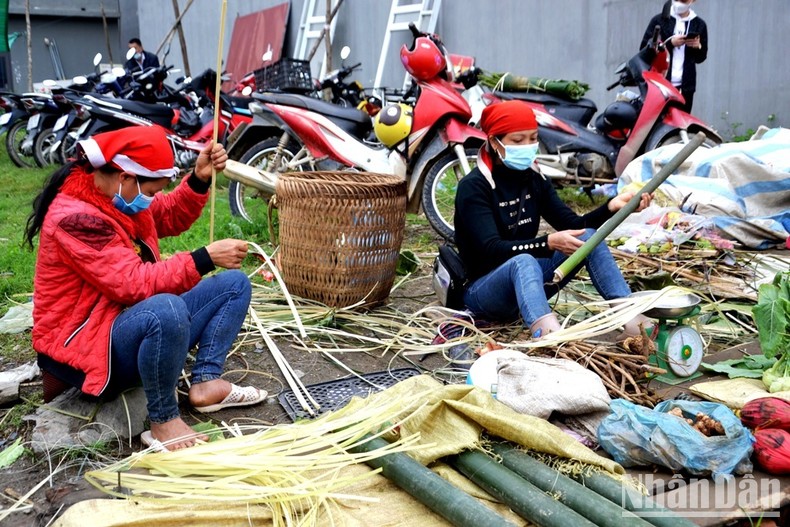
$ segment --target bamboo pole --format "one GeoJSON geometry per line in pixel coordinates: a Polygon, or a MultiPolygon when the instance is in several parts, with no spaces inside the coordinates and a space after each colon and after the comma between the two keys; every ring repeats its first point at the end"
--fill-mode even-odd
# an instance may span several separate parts
{"type": "MultiPolygon", "coordinates": [[[[432,471],[404,453],[392,453],[365,462],[370,466],[382,470],[382,474],[403,490],[455,526],[464,527],[507,527],[513,524],[439,476],[432,471]]],[[[356,445],[349,449],[353,453],[370,452],[387,447],[388,442],[380,438],[374,438],[369,441],[356,445]]]]}
{"type": "Polygon", "coordinates": [[[33,92],[33,70],[32,47],[31,21],[30,18],[30,0],[25,0],[25,16],[27,39],[27,49],[28,75],[27,92],[33,92]]]}
{"type": "Polygon", "coordinates": [[[187,50],[185,37],[183,30],[183,26],[180,20],[180,16],[178,0],[172,0],[174,13],[178,21],[176,24],[184,66],[185,76],[191,76],[187,50]]]}
{"type": "Polygon", "coordinates": [[[182,19],[185,15],[191,6],[194,0],[189,0],[185,6],[183,11],[177,17],[174,23],[168,32],[157,47],[156,53],[158,56],[167,41],[171,38],[171,36],[176,29],[177,24],[180,24],[182,19]]]}
{"type": "Polygon", "coordinates": [[[110,42],[109,31],[104,6],[103,0],[100,3],[100,7],[102,19],[104,34],[108,53],[109,63],[112,66],[114,62],[112,54],[110,42]]]}
{"type": "Polygon", "coordinates": [[[580,247],[572,254],[555,270],[553,282],[558,283],[576,268],[591,252],[601,242],[637,208],[640,202],[642,194],[654,192],[706,139],[706,135],[702,132],[698,132],[688,144],[678,153],[632,197],[630,201],[603,225],[580,247]]]}
{"type": "Polygon", "coordinates": [[[444,459],[451,465],[472,481],[497,499],[506,504],[521,517],[541,527],[597,527],[594,523],[557,501],[509,469],[504,467],[482,452],[476,451],[467,451],[444,459]]]}
{"type": "Polygon", "coordinates": [[[595,523],[601,527],[619,527],[624,524],[633,527],[650,527],[651,524],[575,481],[559,473],[554,469],[509,445],[501,444],[495,444],[492,448],[493,452],[502,459],[501,463],[507,468],[513,471],[545,492],[559,494],[559,501],[595,523]]]}
{"type": "MultiPolygon", "coordinates": [[[[219,36],[216,73],[214,113],[212,138],[213,144],[217,144],[219,127],[219,120],[221,113],[221,72],[223,55],[225,22],[227,7],[227,0],[223,0],[221,8],[219,36]]],[[[209,244],[214,241],[215,212],[216,192],[216,185],[217,173],[212,162],[212,173],[210,197],[210,214],[209,237],[209,244]]],[[[176,22],[180,24],[180,16],[176,22]]]]}

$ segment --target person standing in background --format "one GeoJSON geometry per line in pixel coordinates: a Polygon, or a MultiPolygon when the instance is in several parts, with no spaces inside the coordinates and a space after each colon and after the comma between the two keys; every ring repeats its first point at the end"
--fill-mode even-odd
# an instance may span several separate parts
{"type": "Polygon", "coordinates": [[[158,58],[155,54],[144,50],[140,39],[135,37],[129,40],[128,45],[129,49],[134,49],[135,53],[133,57],[126,61],[123,68],[130,73],[137,71],[143,71],[147,68],[152,67],[156,68],[160,66],[158,58]]]}
{"type": "Polygon", "coordinates": [[[661,39],[665,42],[670,58],[670,66],[667,72],[667,77],[670,81],[682,94],[686,102],[684,110],[691,113],[697,81],[696,65],[706,60],[708,51],[708,36],[706,23],[690,8],[697,0],[669,0],[664,5],[662,12],[651,19],[647,27],[639,49],[644,48],[652,36],[655,25],[660,26],[661,39]]]}

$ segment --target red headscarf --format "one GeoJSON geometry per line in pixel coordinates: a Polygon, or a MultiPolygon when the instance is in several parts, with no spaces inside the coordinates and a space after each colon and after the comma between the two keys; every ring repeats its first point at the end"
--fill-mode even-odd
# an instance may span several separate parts
{"type": "Polygon", "coordinates": [[[513,100],[491,104],[483,109],[480,121],[480,127],[487,136],[500,136],[508,133],[526,130],[536,130],[538,126],[535,115],[530,106],[522,101],[513,100]]]}

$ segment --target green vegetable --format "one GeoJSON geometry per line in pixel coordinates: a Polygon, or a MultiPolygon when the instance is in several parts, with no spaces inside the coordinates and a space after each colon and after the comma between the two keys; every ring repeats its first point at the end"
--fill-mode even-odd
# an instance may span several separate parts
{"type": "Polygon", "coordinates": [[[757,305],[752,309],[752,314],[758,329],[760,345],[763,353],[766,357],[771,358],[778,356],[777,362],[763,374],[762,379],[769,392],[773,393],[790,389],[790,272],[776,274],[771,284],[764,284],[759,287],[757,305]]]}
{"type": "Polygon", "coordinates": [[[701,365],[705,368],[711,371],[727,374],[729,378],[762,378],[764,371],[776,363],[776,358],[768,358],[762,355],[747,355],[741,358],[723,361],[713,364],[703,362],[701,365]]]}

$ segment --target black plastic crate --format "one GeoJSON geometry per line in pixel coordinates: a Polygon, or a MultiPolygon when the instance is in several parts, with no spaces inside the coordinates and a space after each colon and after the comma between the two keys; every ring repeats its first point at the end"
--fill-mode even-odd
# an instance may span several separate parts
{"type": "Polygon", "coordinates": [[[311,75],[310,65],[308,61],[288,58],[283,58],[266,67],[255,70],[254,75],[256,84],[256,88],[260,91],[279,91],[305,93],[316,90],[311,75]]]}
{"type": "MultiPolygon", "coordinates": [[[[320,406],[316,416],[326,412],[336,410],[344,406],[355,396],[365,397],[380,390],[373,385],[388,388],[401,381],[421,373],[416,368],[402,368],[387,371],[364,374],[360,376],[369,382],[364,381],[357,377],[353,377],[309,385],[305,387],[312,397],[320,406]]],[[[281,393],[278,397],[278,401],[292,420],[312,417],[307,411],[303,409],[292,390],[288,390],[281,393]]]]}

